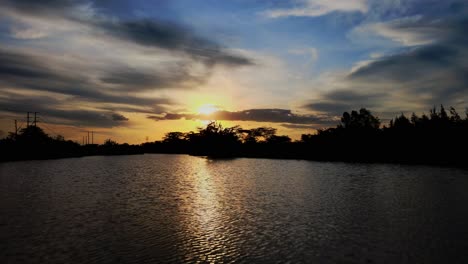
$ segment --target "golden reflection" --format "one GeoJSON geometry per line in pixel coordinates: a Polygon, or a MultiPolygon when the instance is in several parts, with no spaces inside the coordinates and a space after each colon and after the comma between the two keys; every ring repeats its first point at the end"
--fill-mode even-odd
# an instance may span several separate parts
{"type": "Polygon", "coordinates": [[[188,177],[194,190],[189,200],[187,202],[187,230],[192,241],[189,244],[191,248],[186,248],[187,252],[191,252],[189,258],[196,261],[214,263],[222,262],[225,256],[230,255],[237,250],[233,249],[232,241],[229,238],[229,233],[225,224],[229,220],[229,216],[223,207],[224,195],[224,187],[221,180],[215,178],[213,171],[210,171],[207,165],[208,161],[199,157],[192,162],[192,170],[193,174],[188,177]]]}

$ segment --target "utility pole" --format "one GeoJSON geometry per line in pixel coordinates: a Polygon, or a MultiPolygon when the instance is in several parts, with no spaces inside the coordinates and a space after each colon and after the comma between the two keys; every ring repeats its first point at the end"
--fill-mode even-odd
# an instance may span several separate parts
{"type": "Polygon", "coordinates": [[[16,119],[14,120],[15,126],[15,140],[17,138],[18,130],[17,124],[17,120],[16,119]]]}
{"type": "Polygon", "coordinates": [[[94,131],[91,131],[91,144],[94,144],[94,131]]]}
{"type": "Polygon", "coordinates": [[[90,134],[89,130],[87,133],[88,134],[87,137],[87,144],[89,144],[90,134]]]}
{"type": "Polygon", "coordinates": [[[85,145],[85,136],[83,136],[82,141],[82,145],[85,145]]]}
{"type": "Polygon", "coordinates": [[[37,125],[37,116],[38,112],[34,112],[34,124],[33,122],[35,128],[37,125]]]}
{"type": "Polygon", "coordinates": [[[27,112],[27,128],[29,128],[30,120],[30,115],[29,117],[30,112],[27,112]]]}

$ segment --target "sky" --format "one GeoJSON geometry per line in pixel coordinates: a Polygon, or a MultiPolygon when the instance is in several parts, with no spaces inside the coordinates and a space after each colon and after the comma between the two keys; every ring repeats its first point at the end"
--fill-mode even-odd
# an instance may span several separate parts
{"type": "Polygon", "coordinates": [[[119,142],[137,143],[159,140],[169,131],[192,131],[207,124],[208,120],[218,120],[225,126],[240,125],[245,128],[265,126],[277,128],[279,133],[297,139],[302,134],[337,125],[343,112],[367,107],[384,122],[400,114],[422,113],[437,105],[453,106],[463,114],[468,104],[468,0],[462,0],[208,0],[162,0],[154,1],[132,0],[0,0],[0,138],[14,130],[14,119],[22,127],[26,126],[26,112],[39,112],[39,125],[51,136],[61,135],[80,143],[88,131],[94,131],[95,143],[102,143],[107,137],[119,142]]]}

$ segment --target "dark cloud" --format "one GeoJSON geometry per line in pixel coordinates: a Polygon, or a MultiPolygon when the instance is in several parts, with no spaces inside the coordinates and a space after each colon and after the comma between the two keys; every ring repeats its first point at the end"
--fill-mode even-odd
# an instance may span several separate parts
{"type": "Polygon", "coordinates": [[[112,113],[100,111],[82,110],[66,110],[46,109],[41,112],[46,116],[55,119],[48,119],[49,122],[54,120],[58,123],[67,123],[71,125],[80,126],[106,127],[116,127],[122,124],[118,121],[114,120],[112,113]],[[56,120],[60,118],[62,120],[56,120]]]}
{"type": "Polygon", "coordinates": [[[204,75],[196,76],[190,73],[190,71],[185,65],[174,65],[171,67],[167,65],[164,72],[154,70],[153,72],[146,71],[125,67],[112,67],[106,71],[100,79],[101,83],[112,85],[112,87],[129,91],[142,91],[167,88],[182,89],[190,89],[205,82],[206,76],[204,75]]]}
{"type": "Polygon", "coordinates": [[[317,112],[326,113],[335,116],[341,116],[343,112],[361,108],[363,107],[367,108],[371,108],[380,105],[387,95],[384,93],[366,94],[360,93],[350,90],[337,90],[335,91],[329,92],[322,95],[320,99],[305,105],[304,104],[304,108],[317,112]]]}
{"type": "Polygon", "coordinates": [[[468,19],[441,19],[433,20],[423,18],[419,19],[404,19],[386,26],[392,30],[392,34],[402,33],[402,37],[417,39],[421,38],[429,42],[426,44],[403,48],[397,53],[380,58],[356,69],[343,79],[341,83],[350,88],[324,93],[317,99],[303,106],[310,110],[337,116],[344,112],[363,107],[374,109],[382,113],[386,113],[383,118],[396,115],[411,105],[413,109],[419,107],[421,111],[440,104],[465,107],[468,100],[468,59],[468,38],[465,32],[468,27],[468,19]],[[393,110],[397,111],[390,115],[393,110]]]}
{"type": "Polygon", "coordinates": [[[48,69],[43,63],[47,60],[44,58],[40,59],[39,57],[3,50],[0,49],[0,61],[2,62],[0,65],[0,76],[4,79],[10,80],[14,80],[18,78],[27,79],[55,79],[59,81],[73,81],[73,79],[64,78],[56,73],[52,69],[48,69]]]}
{"type": "Polygon", "coordinates": [[[443,69],[460,70],[457,61],[462,52],[459,47],[453,47],[446,45],[432,45],[420,48],[401,54],[386,57],[371,63],[370,64],[360,68],[347,77],[351,80],[380,81],[409,82],[418,79],[424,78],[430,73],[443,69]]]}
{"type": "MultiPolygon", "coordinates": [[[[137,105],[140,106],[155,107],[155,111],[162,108],[157,105],[173,103],[168,99],[162,98],[146,98],[128,95],[128,93],[122,94],[116,93],[111,87],[107,87],[92,81],[88,76],[78,73],[73,69],[67,69],[66,65],[61,65],[55,62],[54,67],[50,66],[50,60],[44,57],[7,51],[0,49],[0,79],[0,83],[3,87],[52,92],[72,96],[76,99],[86,101],[107,103],[137,105]]],[[[133,88],[127,86],[127,89],[121,89],[121,92],[133,91],[133,88]]],[[[122,75],[122,72],[117,72],[112,76],[117,76],[122,75]]],[[[137,82],[136,87],[138,84],[138,80],[134,80],[137,82]]],[[[182,77],[178,80],[181,81],[182,77]]]]}
{"type": "Polygon", "coordinates": [[[126,117],[120,114],[116,113],[115,113],[113,114],[112,115],[112,119],[115,121],[127,121],[130,120],[126,117]]]}
{"type": "Polygon", "coordinates": [[[70,0],[43,0],[39,1],[31,0],[0,0],[0,2],[4,7],[8,7],[20,12],[27,14],[36,15],[59,16],[63,16],[67,13],[71,13],[78,5],[86,3],[84,1],[70,0]]]}
{"type": "Polygon", "coordinates": [[[254,64],[252,60],[244,56],[227,51],[223,46],[212,40],[199,34],[193,29],[177,23],[157,20],[153,19],[123,20],[109,17],[98,13],[92,7],[92,3],[87,1],[57,0],[36,1],[28,0],[3,0],[4,6],[27,15],[40,16],[46,19],[60,18],[70,20],[90,27],[97,32],[105,34],[121,40],[135,43],[142,46],[162,49],[174,52],[179,52],[190,56],[197,61],[201,61],[208,65],[218,64],[228,66],[241,66],[254,64]]]}
{"type": "MultiPolygon", "coordinates": [[[[323,127],[319,125],[318,125],[296,124],[281,124],[281,126],[286,128],[293,129],[317,129],[323,127]]],[[[331,125],[331,122],[330,123],[331,125]]]]}
{"type": "Polygon", "coordinates": [[[165,120],[175,120],[186,119],[188,120],[193,119],[197,119],[197,116],[199,115],[193,114],[183,114],[169,113],[165,113],[163,114],[157,115],[147,116],[148,119],[151,119],[156,121],[165,120]]]}
{"type": "Polygon", "coordinates": [[[403,30],[407,33],[420,34],[431,32],[426,38],[433,39],[432,43],[426,45],[413,47],[401,53],[384,57],[358,69],[350,74],[347,78],[348,83],[356,85],[385,84],[391,83],[395,88],[390,92],[403,94],[408,98],[418,98],[420,102],[428,105],[444,103],[453,104],[462,99],[467,99],[468,89],[468,79],[467,74],[468,60],[464,59],[468,56],[468,38],[465,33],[468,26],[468,17],[462,19],[450,20],[408,20],[395,26],[395,30],[403,30]],[[421,99],[421,95],[431,94],[421,99]]]}
{"type": "Polygon", "coordinates": [[[327,113],[334,115],[339,115],[346,111],[351,111],[349,110],[357,108],[352,106],[355,104],[353,102],[347,103],[329,101],[327,102],[323,102],[311,103],[304,106],[304,108],[314,111],[318,112],[327,113]]]}
{"type": "Polygon", "coordinates": [[[214,42],[198,35],[192,30],[178,24],[168,22],[152,20],[124,21],[104,20],[94,22],[94,26],[102,30],[115,37],[125,40],[131,41],[144,46],[155,47],[172,51],[182,52],[190,55],[196,59],[203,61],[209,64],[220,64],[233,66],[250,65],[254,64],[251,60],[242,56],[232,54],[224,50],[221,46],[214,42]]]}
{"type": "MultiPolygon", "coordinates": [[[[167,108],[175,103],[167,98],[152,98],[142,94],[152,91],[166,89],[192,89],[204,83],[210,76],[215,65],[221,65],[234,67],[254,64],[250,59],[230,51],[226,47],[207,37],[201,35],[192,28],[175,23],[152,19],[125,19],[112,15],[107,15],[90,0],[46,0],[42,1],[24,0],[0,0],[1,13],[5,14],[6,28],[21,28],[32,21],[23,18],[34,18],[43,22],[64,24],[59,34],[72,34],[85,39],[90,37],[112,47],[114,42],[119,42],[132,49],[131,53],[144,53],[152,59],[140,64],[122,57],[116,52],[108,57],[104,56],[98,60],[89,56],[86,49],[82,55],[79,48],[71,50],[64,46],[60,46],[60,39],[54,39],[53,44],[47,41],[63,35],[54,34],[54,29],[43,34],[48,37],[38,46],[32,41],[26,46],[11,46],[0,50],[0,110],[15,113],[19,111],[38,111],[46,113],[63,123],[69,124],[111,127],[127,118],[114,113],[125,112],[134,112],[150,114],[165,112],[167,108]],[[168,61],[160,64],[155,59],[161,54],[170,55],[168,61]],[[44,97],[36,94],[57,94],[60,100],[44,97]],[[94,106],[96,110],[82,110],[81,106],[94,106]],[[55,45],[59,45],[59,54],[51,52],[55,45]],[[14,89],[16,94],[6,94],[14,89]]],[[[9,40],[14,44],[16,40],[13,33],[9,40]]]]}
{"type": "Polygon", "coordinates": [[[100,78],[101,81],[105,83],[121,85],[144,86],[150,86],[156,84],[164,86],[169,84],[168,80],[163,80],[154,75],[140,72],[130,69],[118,69],[100,78]]]}
{"type": "Polygon", "coordinates": [[[333,101],[344,102],[348,102],[350,101],[362,103],[365,102],[374,101],[387,95],[386,93],[382,92],[367,93],[365,94],[353,91],[345,90],[337,90],[326,93],[326,98],[333,101]]]}
{"type": "Polygon", "coordinates": [[[190,84],[201,83],[203,78],[198,79],[190,74],[182,68],[172,69],[172,71],[167,73],[155,73],[151,74],[140,70],[121,67],[119,68],[113,67],[104,70],[100,79],[103,83],[113,85],[112,87],[106,87],[102,84],[91,80],[90,77],[78,72],[74,69],[55,62],[52,67],[49,59],[43,56],[24,54],[17,52],[13,52],[0,49],[0,83],[26,88],[68,94],[85,98],[94,101],[104,102],[125,103],[148,104],[154,103],[154,101],[142,98],[114,96],[108,93],[102,92],[106,90],[112,91],[117,85],[121,91],[140,91],[173,87],[179,88],[186,87],[190,84]]]}
{"type": "Polygon", "coordinates": [[[248,109],[250,110],[237,111],[233,112],[227,111],[218,111],[209,115],[201,114],[188,114],[168,113],[158,116],[148,116],[149,119],[157,120],[172,120],[187,119],[210,120],[242,121],[268,122],[275,123],[304,124],[327,124],[333,121],[328,116],[305,115],[295,114],[291,110],[285,109],[248,109]]]}
{"type": "Polygon", "coordinates": [[[100,106],[99,109],[107,111],[115,112],[118,111],[123,112],[140,113],[144,114],[155,113],[160,113],[164,111],[165,107],[160,105],[150,106],[127,105],[118,105],[116,106],[111,105],[107,106],[100,106]]]}
{"type": "Polygon", "coordinates": [[[75,110],[56,108],[60,101],[59,99],[45,96],[37,96],[30,98],[0,97],[0,111],[16,114],[23,113],[30,111],[36,111],[40,113],[40,120],[48,123],[61,124],[65,124],[79,126],[110,127],[115,127],[121,125],[121,120],[115,120],[115,113],[99,110],[75,110]]]}

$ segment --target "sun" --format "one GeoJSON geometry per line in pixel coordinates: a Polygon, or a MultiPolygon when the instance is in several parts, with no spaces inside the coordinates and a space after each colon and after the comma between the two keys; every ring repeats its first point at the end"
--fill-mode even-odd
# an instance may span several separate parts
{"type": "Polygon", "coordinates": [[[210,104],[203,104],[205,105],[201,105],[198,109],[198,113],[200,114],[209,115],[219,110],[219,108],[214,105],[210,104]]]}

